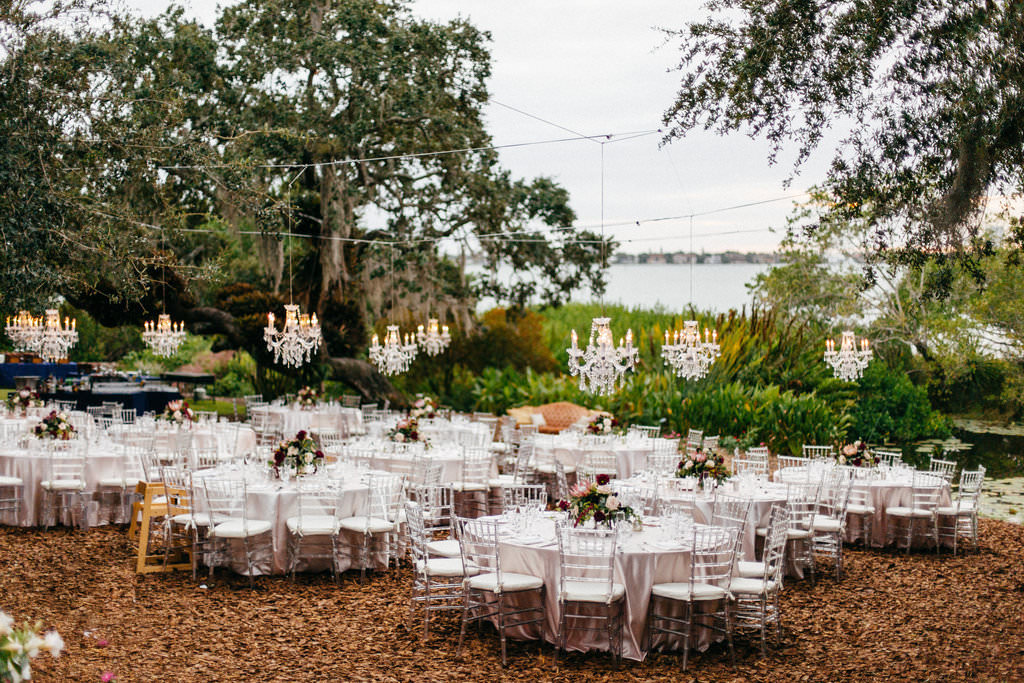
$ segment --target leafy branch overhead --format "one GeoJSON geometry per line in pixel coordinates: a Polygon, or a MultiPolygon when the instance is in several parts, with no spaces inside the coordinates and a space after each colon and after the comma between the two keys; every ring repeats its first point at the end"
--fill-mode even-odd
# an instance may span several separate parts
{"type": "MultiPolygon", "coordinates": [[[[327,356],[352,359],[366,346],[368,322],[387,318],[407,323],[431,313],[469,328],[477,297],[489,296],[520,305],[532,299],[558,305],[577,287],[604,287],[599,237],[576,229],[567,191],[549,178],[516,179],[500,166],[482,117],[491,67],[487,35],[462,19],[441,23],[415,18],[407,2],[341,3],[301,0],[244,1],[221,10],[213,30],[187,19],[179,6],[150,21],[121,15],[101,1],[76,0],[55,8],[36,0],[15,0],[0,7],[0,118],[1,248],[0,273],[4,310],[35,307],[60,294],[104,320],[140,321],[152,315],[167,291],[168,310],[196,331],[218,333],[225,344],[257,349],[256,324],[222,307],[222,288],[241,283],[253,289],[251,298],[279,301],[289,296],[324,322],[327,356]],[[467,275],[464,256],[482,252],[489,268],[477,279],[467,275]],[[516,272],[515,285],[493,275],[500,269],[516,272]]],[[[332,361],[339,373],[351,365],[332,361]]]]}
{"type": "MultiPolygon", "coordinates": [[[[1003,209],[1024,187],[1024,54],[1024,4],[1011,0],[924,0],[881,2],[854,0],[710,0],[705,4],[709,17],[669,33],[682,45],[681,88],[663,117],[670,128],[666,140],[679,138],[698,127],[725,134],[740,131],[769,140],[773,163],[781,152],[795,152],[794,173],[827,138],[842,137],[822,188],[833,201],[829,213],[833,219],[866,221],[871,256],[917,267],[929,259],[946,268],[956,263],[983,277],[977,262],[994,248],[979,230],[986,208],[1003,209]]],[[[933,287],[944,294],[941,277],[933,287]]]]}

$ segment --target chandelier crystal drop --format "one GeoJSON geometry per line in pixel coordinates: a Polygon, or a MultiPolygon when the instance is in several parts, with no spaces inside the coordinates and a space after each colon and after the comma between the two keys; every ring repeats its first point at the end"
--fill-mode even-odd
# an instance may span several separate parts
{"type": "Polygon", "coordinates": [[[666,330],[662,354],[664,360],[677,376],[689,380],[696,380],[705,377],[711,365],[721,352],[717,339],[717,331],[711,331],[705,328],[703,341],[697,320],[689,320],[684,323],[684,330],[676,330],[672,335],[666,330]]]}
{"type": "Polygon", "coordinates": [[[279,332],[275,327],[275,317],[273,313],[268,313],[268,323],[263,334],[268,350],[274,352],[274,361],[279,362],[286,366],[299,367],[310,360],[319,347],[321,340],[321,329],[315,313],[311,316],[299,313],[300,307],[295,304],[286,304],[285,308],[286,316],[283,328],[279,332]]]}
{"type": "Polygon", "coordinates": [[[423,325],[419,325],[417,330],[416,337],[419,347],[423,349],[429,356],[434,356],[442,352],[450,344],[451,340],[448,325],[440,326],[437,318],[429,318],[426,330],[423,325]]]}
{"type": "Polygon", "coordinates": [[[173,323],[168,314],[160,314],[156,322],[150,321],[145,321],[142,336],[143,340],[155,355],[166,357],[170,357],[174,355],[186,337],[183,323],[173,323]]]}
{"type": "Polygon", "coordinates": [[[403,342],[398,325],[388,325],[384,343],[380,343],[378,335],[374,334],[368,351],[371,362],[375,364],[380,372],[386,376],[406,372],[417,353],[417,346],[412,335],[406,334],[403,342]]]}
{"type": "Polygon", "coordinates": [[[58,309],[46,309],[44,322],[32,341],[32,350],[45,360],[50,362],[54,362],[67,357],[69,351],[78,341],[79,337],[74,319],[65,317],[62,325],[58,309]]]}
{"type": "Polygon", "coordinates": [[[22,310],[13,318],[8,317],[6,321],[5,332],[14,344],[15,351],[32,351],[38,335],[42,328],[42,320],[33,316],[26,310],[22,310]]]}
{"type": "Polygon", "coordinates": [[[569,357],[568,363],[571,376],[579,375],[579,386],[581,390],[606,395],[613,393],[627,371],[633,368],[638,360],[638,351],[632,344],[632,331],[628,330],[624,341],[620,339],[620,344],[616,348],[610,328],[610,317],[599,317],[592,320],[589,342],[585,350],[579,349],[577,333],[573,329],[571,336],[571,347],[567,350],[569,357]]]}
{"type": "Polygon", "coordinates": [[[835,377],[847,381],[855,381],[863,375],[863,371],[873,357],[873,353],[866,338],[860,339],[860,349],[858,350],[855,336],[853,331],[847,330],[842,333],[839,351],[835,347],[835,342],[831,339],[827,339],[824,359],[833,369],[835,377]]]}

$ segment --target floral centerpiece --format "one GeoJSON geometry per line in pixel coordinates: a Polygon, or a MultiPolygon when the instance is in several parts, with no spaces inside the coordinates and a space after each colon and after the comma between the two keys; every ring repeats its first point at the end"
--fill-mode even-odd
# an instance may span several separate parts
{"type": "Polygon", "coordinates": [[[75,427],[69,422],[66,413],[59,413],[55,410],[45,417],[34,427],[33,432],[34,436],[39,439],[62,440],[69,440],[75,437],[75,427]]]}
{"type": "Polygon", "coordinates": [[[419,430],[418,418],[410,417],[398,421],[394,427],[388,431],[387,435],[390,440],[401,443],[418,442],[427,443],[427,439],[423,436],[419,430]]]}
{"type": "Polygon", "coordinates": [[[598,474],[594,481],[579,480],[569,491],[569,500],[559,500],[557,505],[560,510],[569,512],[574,526],[580,526],[591,520],[596,524],[603,524],[610,527],[617,521],[639,521],[639,517],[631,507],[622,505],[617,495],[610,486],[610,477],[606,474],[598,474]]]}
{"type": "Polygon", "coordinates": [[[437,407],[433,400],[429,397],[422,397],[415,401],[410,412],[410,417],[418,420],[422,418],[429,419],[434,419],[437,415],[437,407]]]}
{"type": "Polygon", "coordinates": [[[298,432],[291,441],[280,441],[277,448],[273,454],[273,459],[268,463],[274,471],[276,477],[280,477],[280,468],[287,468],[297,475],[315,473],[325,458],[323,452],[317,448],[316,442],[304,430],[298,432]]]}
{"type": "Polygon", "coordinates": [[[155,417],[156,420],[161,420],[176,424],[191,423],[195,418],[194,414],[185,400],[174,400],[168,402],[163,412],[155,417]]]}
{"type": "Polygon", "coordinates": [[[858,467],[869,467],[876,466],[880,460],[867,448],[867,444],[859,440],[852,443],[846,444],[841,447],[836,457],[837,464],[858,467]]]}
{"type": "Polygon", "coordinates": [[[20,628],[15,627],[13,618],[0,610],[0,681],[17,683],[32,679],[31,660],[44,651],[48,652],[56,659],[64,649],[64,641],[56,630],[50,631],[40,636],[41,622],[34,625],[25,624],[20,628]]]}
{"type": "Polygon", "coordinates": [[[305,408],[311,408],[315,407],[320,397],[316,389],[308,386],[304,386],[297,392],[296,399],[300,407],[305,408]]]}
{"type": "Polygon", "coordinates": [[[37,393],[25,388],[8,393],[6,402],[9,410],[20,410],[24,412],[27,408],[43,406],[43,402],[37,393]]]}
{"type": "Polygon", "coordinates": [[[585,431],[590,434],[599,435],[609,435],[614,433],[619,429],[620,425],[619,421],[613,416],[606,414],[599,414],[590,418],[586,424],[585,431]]]}
{"type": "Polygon", "coordinates": [[[679,461],[676,472],[676,477],[681,478],[695,477],[698,481],[698,485],[703,488],[706,481],[712,481],[720,483],[730,477],[731,473],[725,465],[724,457],[712,451],[697,450],[695,453],[689,454],[679,461]]]}

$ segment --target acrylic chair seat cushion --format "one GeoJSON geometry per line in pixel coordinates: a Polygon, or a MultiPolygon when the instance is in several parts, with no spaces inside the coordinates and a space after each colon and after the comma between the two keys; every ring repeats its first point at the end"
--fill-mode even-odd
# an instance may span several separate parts
{"type": "MultiPolygon", "coordinates": [[[[555,465],[551,463],[541,463],[535,466],[535,470],[539,473],[543,474],[554,475],[556,471],[555,465]]],[[[576,467],[572,465],[564,465],[563,467],[564,473],[568,474],[576,472],[576,467]]]]}
{"type": "Polygon", "coordinates": [[[702,583],[695,583],[691,586],[690,582],[673,582],[669,583],[654,584],[651,591],[653,596],[682,601],[703,601],[724,599],[729,596],[729,592],[723,587],[702,583]]]}
{"type": "Polygon", "coordinates": [[[466,576],[461,558],[431,558],[426,560],[417,560],[415,567],[417,573],[427,574],[427,576],[446,577],[452,578],[466,576]]]}
{"type": "Polygon", "coordinates": [[[389,532],[395,530],[395,523],[384,519],[364,516],[354,516],[340,520],[340,528],[350,531],[373,534],[389,532]]]}
{"type": "Polygon", "coordinates": [[[140,478],[130,477],[112,477],[99,480],[99,486],[107,488],[118,488],[116,487],[130,488],[134,489],[140,481],[140,478]]]}
{"type": "Polygon", "coordinates": [[[459,558],[461,553],[459,541],[451,539],[442,539],[428,542],[425,547],[428,554],[434,556],[439,556],[447,558],[459,558]]]}
{"type": "Polygon", "coordinates": [[[328,536],[336,534],[339,529],[339,524],[335,517],[331,515],[305,515],[301,517],[297,516],[289,517],[286,521],[286,526],[290,534],[296,534],[304,536],[310,536],[314,535],[323,536],[328,536]]]}
{"type": "Polygon", "coordinates": [[[560,597],[561,601],[570,602],[590,602],[599,603],[614,602],[622,598],[625,594],[624,584],[616,583],[611,584],[611,594],[607,594],[606,583],[584,581],[568,580],[565,583],[565,588],[560,597]]]}
{"type": "Polygon", "coordinates": [[[506,572],[502,572],[500,587],[497,573],[489,572],[469,578],[465,583],[468,588],[495,593],[507,593],[540,589],[544,584],[543,579],[531,575],[506,572]]]}
{"type": "Polygon", "coordinates": [[[841,529],[842,526],[840,521],[833,518],[821,516],[817,516],[814,518],[813,527],[814,531],[824,533],[838,533],[841,529]]]}
{"type": "Polygon", "coordinates": [[[761,562],[749,561],[739,561],[737,564],[737,573],[739,577],[750,578],[758,578],[763,577],[765,564],[761,562]]]}
{"type": "Polygon", "coordinates": [[[958,509],[956,505],[939,507],[936,511],[938,515],[943,516],[970,515],[974,513],[975,507],[973,501],[963,501],[958,509]]]}
{"type": "Polygon", "coordinates": [[[886,514],[890,516],[908,518],[931,518],[934,510],[899,506],[886,509],[886,514]]]}
{"type": "Polygon", "coordinates": [[[488,484],[480,482],[456,482],[451,485],[453,490],[461,492],[470,492],[487,491],[489,487],[488,484]]]}
{"type": "Polygon", "coordinates": [[[744,577],[734,577],[730,583],[729,592],[735,595],[767,595],[771,593],[775,590],[775,582],[771,581],[765,582],[762,578],[744,577]]]}
{"type": "Polygon", "coordinates": [[[231,519],[217,524],[212,529],[211,535],[221,538],[244,538],[256,536],[270,531],[272,528],[272,523],[264,520],[248,520],[247,525],[243,519],[231,519]]]}
{"type": "Polygon", "coordinates": [[[855,515],[870,515],[876,512],[874,506],[851,503],[849,503],[847,507],[847,513],[855,515]]]}
{"type": "Polygon", "coordinates": [[[0,476],[0,486],[21,486],[24,484],[23,480],[17,477],[9,476],[0,476]]]}
{"type": "Polygon", "coordinates": [[[40,484],[43,489],[55,491],[58,490],[84,490],[86,487],[86,481],[78,479],[57,479],[53,480],[43,480],[40,484]]]}
{"type": "Polygon", "coordinates": [[[211,525],[210,515],[208,513],[198,512],[195,513],[189,512],[174,515],[171,519],[172,523],[178,525],[190,525],[208,527],[211,525]]]}

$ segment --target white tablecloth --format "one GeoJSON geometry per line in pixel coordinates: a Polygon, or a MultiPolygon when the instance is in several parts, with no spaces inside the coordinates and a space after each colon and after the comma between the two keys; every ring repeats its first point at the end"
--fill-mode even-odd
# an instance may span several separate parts
{"type": "MultiPolygon", "coordinates": [[[[41,526],[44,520],[42,507],[43,495],[41,484],[49,475],[48,455],[42,442],[29,441],[29,448],[6,447],[0,450],[0,475],[18,477],[24,481],[23,502],[17,521],[19,526],[41,526]]],[[[85,462],[84,473],[88,491],[95,490],[101,479],[123,476],[123,448],[111,442],[105,441],[98,444],[90,444],[85,462]]],[[[98,503],[94,502],[88,507],[89,526],[107,522],[98,518],[98,503]]],[[[65,517],[65,523],[70,523],[70,519],[65,517]]]]}
{"type": "Polygon", "coordinates": [[[614,454],[617,462],[618,478],[628,478],[646,467],[648,456],[654,450],[653,439],[631,436],[623,438],[614,437],[603,442],[596,442],[578,434],[563,433],[555,436],[541,435],[535,438],[536,460],[546,460],[545,456],[553,456],[567,466],[577,467],[582,466],[586,453],[605,452],[614,454]]]}
{"type": "Polygon", "coordinates": [[[268,428],[279,430],[288,439],[301,430],[310,431],[327,430],[339,432],[346,435],[363,433],[364,429],[361,410],[333,405],[333,406],[305,409],[294,406],[272,406],[253,409],[250,418],[254,423],[261,412],[265,412],[268,417],[268,428]]]}
{"type": "MultiPolygon", "coordinates": [[[[645,655],[642,649],[651,589],[657,583],[689,581],[691,552],[685,547],[668,547],[670,540],[659,519],[648,519],[642,531],[628,538],[615,559],[615,580],[626,587],[623,621],[622,656],[632,660],[642,660],[645,655]]],[[[560,614],[558,600],[560,571],[558,546],[554,541],[554,522],[543,519],[533,531],[549,541],[545,544],[526,545],[511,537],[500,544],[502,571],[528,574],[542,578],[545,585],[545,618],[543,638],[552,644],[557,643],[557,632],[560,614]]],[[[607,650],[607,639],[602,632],[573,630],[568,633],[567,649],[584,652],[593,649],[607,650]]],[[[716,639],[712,631],[698,626],[695,630],[695,647],[704,650],[716,639]]],[[[654,642],[655,646],[679,647],[681,643],[674,639],[667,643],[662,633],[654,642]]],[[[524,629],[514,633],[518,637],[537,637],[537,632],[529,633],[524,629]]]]}
{"type": "MultiPolygon", "coordinates": [[[[271,532],[273,553],[270,565],[257,566],[255,573],[259,575],[272,574],[282,574],[288,572],[288,531],[286,525],[287,518],[298,515],[298,495],[294,481],[269,480],[261,478],[247,485],[247,506],[249,518],[269,521],[273,524],[271,532]]],[[[359,482],[359,474],[353,473],[345,475],[340,501],[340,518],[361,514],[369,488],[359,482]]],[[[229,467],[196,472],[194,486],[203,487],[202,480],[233,479],[245,477],[245,472],[229,467]]],[[[231,541],[230,567],[241,574],[246,572],[246,563],[242,541],[231,541]]],[[[297,567],[298,571],[321,571],[330,569],[327,560],[301,561],[297,567]]],[[[339,559],[339,572],[348,569],[351,563],[349,554],[342,552],[339,559]]],[[[343,543],[361,543],[361,537],[346,534],[343,543]]],[[[205,497],[197,492],[198,504],[196,508],[206,512],[205,497]]],[[[323,548],[313,544],[313,554],[331,548],[329,539],[323,548]]],[[[305,548],[311,543],[305,540],[305,548]]]]}

